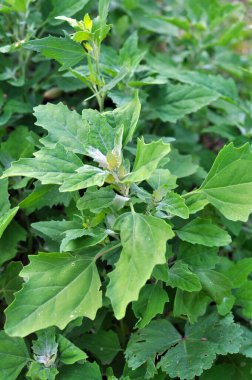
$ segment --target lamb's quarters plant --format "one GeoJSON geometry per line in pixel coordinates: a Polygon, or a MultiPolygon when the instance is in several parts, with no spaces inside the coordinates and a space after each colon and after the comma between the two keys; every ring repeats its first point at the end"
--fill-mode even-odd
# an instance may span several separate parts
{"type": "Polygon", "coordinates": [[[6,0],[0,7],[3,60],[0,64],[0,78],[2,82],[0,127],[0,293],[1,299],[0,380],[63,380],[169,380],[210,380],[226,378],[248,380],[252,379],[252,286],[251,229],[252,194],[251,106],[250,97],[251,74],[248,42],[251,34],[247,18],[250,8],[242,3],[213,0],[121,1],[110,1],[6,0]]]}

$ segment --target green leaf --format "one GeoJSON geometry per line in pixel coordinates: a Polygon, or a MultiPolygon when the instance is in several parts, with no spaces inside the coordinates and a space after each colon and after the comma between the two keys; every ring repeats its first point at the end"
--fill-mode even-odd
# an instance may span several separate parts
{"type": "Polygon", "coordinates": [[[54,149],[47,148],[43,148],[35,153],[34,154],[35,158],[22,158],[18,161],[12,163],[11,167],[5,171],[2,177],[15,176],[25,176],[38,179],[44,184],[62,184],[64,180],[69,178],[69,175],[73,173],[81,166],[82,166],[82,162],[77,155],[73,153],[66,150],[63,145],[57,144],[54,149]]]}
{"type": "Polygon", "coordinates": [[[22,284],[22,280],[19,276],[20,271],[23,267],[21,263],[19,262],[10,262],[3,272],[1,273],[0,278],[0,292],[3,296],[4,297],[7,304],[10,304],[14,299],[14,295],[12,294],[21,289],[22,284]]]}
{"type": "Polygon", "coordinates": [[[157,366],[167,373],[170,377],[189,380],[201,375],[204,369],[210,368],[217,355],[224,355],[238,352],[242,341],[242,331],[239,325],[234,323],[232,315],[230,314],[224,318],[220,318],[217,313],[214,312],[205,317],[200,319],[199,322],[191,326],[187,324],[185,330],[185,337],[182,337],[175,329],[168,320],[163,320],[153,321],[145,328],[132,335],[129,341],[126,351],[126,359],[130,367],[134,369],[150,360],[154,361],[156,354],[163,355],[157,366]]]}
{"type": "Polygon", "coordinates": [[[99,150],[102,153],[106,155],[109,152],[114,148],[114,141],[117,129],[111,127],[105,115],[100,113],[96,110],[88,109],[84,109],[82,112],[82,119],[86,129],[87,137],[86,135],[85,146],[87,152],[89,147],[92,147],[99,150]]]}
{"type": "Polygon", "coordinates": [[[84,143],[87,136],[87,131],[85,126],[80,115],[75,111],[70,111],[67,106],[60,102],[57,105],[49,103],[45,105],[41,105],[34,108],[34,115],[37,119],[36,124],[37,125],[42,127],[48,131],[48,135],[40,140],[46,147],[50,148],[54,148],[57,143],[64,145],[65,149],[72,152],[76,153],[85,154],[84,143]]]}
{"type": "Polygon", "coordinates": [[[198,317],[202,316],[206,311],[207,306],[211,301],[209,297],[202,291],[198,292],[188,292],[177,289],[175,298],[174,303],[174,307],[173,312],[175,317],[187,316],[190,323],[195,323],[198,319],[198,317]]]}
{"type": "Polygon", "coordinates": [[[205,371],[201,377],[200,375],[200,380],[218,380],[222,379],[237,380],[237,379],[242,380],[250,380],[251,374],[252,360],[245,358],[241,355],[233,355],[228,358],[228,363],[224,363],[218,364],[214,366],[209,370],[205,371]]]}
{"type": "Polygon", "coordinates": [[[195,218],[197,219],[194,219],[179,230],[176,231],[176,232],[181,240],[186,241],[193,244],[200,244],[206,246],[212,247],[217,246],[223,246],[227,245],[231,242],[231,238],[228,233],[216,225],[212,223],[210,219],[195,218]]]}
{"type": "Polygon", "coordinates": [[[226,296],[227,297],[231,296],[231,290],[232,286],[231,282],[226,276],[221,273],[211,270],[205,269],[201,269],[203,270],[198,270],[197,273],[200,279],[202,286],[203,289],[207,295],[213,299],[216,303],[220,304],[223,300],[226,296]]]}
{"type": "Polygon", "coordinates": [[[97,213],[106,208],[110,207],[113,203],[114,200],[116,196],[115,192],[111,189],[107,187],[99,189],[91,187],[92,188],[88,188],[83,197],[80,198],[77,202],[77,206],[79,210],[89,210],[92,212],[97,213]]]}
{"type": "Polygon", "coordinates": [[[235,294],[236,300],[236,304],[242,307],[242,314],[247,318],[251,318],[252,316],[252,281],[247,281],[244,285],[237,290],[235,294]]]}
{"type": "Polygon", "coordinates": [[[251,171],[252,155],[250,147],[248,143],[239,148],[235,148],[232,142],[221,150],[216,158],[212,167],[206,178],[201,186],[200,191],[205,195],[209,202],[215,206],[226,218],[235,221],[247,221],[249,215],[252,211],[252,173],[251,171]]]}
{"type": "Polygon", "coordinates": [[[60,372],[60,380],[84,380],[82,379],[89,380],[102,380],[102,376],[99,367],[96,362],[90,363],[91,362],[87,362],[85,363],[80,365],[68,366],[63,366],[60,372]]]}
{"type": "Polygon", "coordinates": [[[159,204],[157,208],[159,210],[165,211],[166,213],[178,216],[184,219],[190,218],[189,217],[189,212],[188,208],[185,203],[185,200],[178,194],[173,192],[169,192],[165,197],[159,204]]]}
{"type": "Polygon", "coordinates": [[[152,99],[151,104],[151,110],[148,118],[151,119],[157,118],[162,120],[164,122],[170,122],[174,123],[178,120],[182,118],[186,115],[197,111],[201,108],[209,104],[218,99],[219,95],[214,91],[208,89],[202,86],[194,85],[169,85],[161,89],[158,97],[152,99]]]}
{"type": "Polygon", "coordinates": [[[164,167],[170,170],[170,172],[178,178],[188,177],[189,176],[195,173],[198,167],[198,165],[197,164],[193,162],[193,159],[191,155],[181,155],[178,151],[177,149],[172,148],[170,153],[169,156],[169,162],[166,158],[165,157],[161,163],[165,162],[164,167]],[[168,162],[166,163],[165,164],[166,159],[168,162]]]}
{"type": "Polygon", "coordinates": [[[88,2],[88,0],[81,0],[77,2],[74,0],[52,0],[53,9],[52,10],[49,15],[50,20],[50,24],[56,25],[62,23],[62,20],[59,19],[55,20],[55,17],[65,15],[63,16],[70,17],[74,15],[74,14],[83,9],[88,2]]]}
{"type": "Polygon", "coordinates": [[[72,39],[65,37],[66,38],[49,36],[41,39],[32,40],[25,44],[24,46],[28,49],[40,52],[44,57],[50,58],[55,60],[62,65],[60,71],[70,68],[77,64],[85,57],[83,49],[81,45],[75,42],[72,39]]]}
{"type": "Polygon", "coordinates": [[[232,283],[232,287],[234,288],[238,288],[244,285],[247,281],[248,277],[252,272],[252,258],[244,258],[235,263],[226,271],[225,270],[225,275],[229,278],[232,283]]]}
{"type": "Polygon", "coordinates": [[[19,224],[14,221],[6,228],[6,229],[3,235],[0,240],[0,265],[1,265],[7,261],[13,259],[15,256],[17,252],[17,244],[21,241],[25,241],[26,239],[26,232],[19,224]]]}
{"type": "Polygon", "coordinates": [[[1,238],[5,230],[9,224],[15,216],[17,212],[19,209],[19,207],[15,207],[15,208],[9,210],[5,212],[5,214],[0,217],[0,238],[1,238]]]}
{"type": "Polygon", "coordinates": [[[87,359],[87,356],[85,352],[84,352],[65,337],[64,336],[60,334],[58,338],[59,349],[60,361],[67,365],[72,364],[73,364],[78,361],[87,359]]]}
{"type": "Polygon", "coordinates": [[[138,299],[139,291],[150,277],[154,267],[158,264],[162,264],[166,262],[165,254],[166,250],[166,241],[174,236],[170,226],[164,221],[154,217],[135,213],[125,213],[117,221],[114,228],[119,229],[123,248],[119,259],[114,270],[109,275],[110,281],[107,290],[107,295],[111,300],[112,305],[116,318],[120,319],[124,317],[126,308],[129,303],[138,299]]]}
{"type": "Polygon", "coordinates": [[[112,111],[106,112],[105,115],[108,119],[111,125],[114,127],[123,125],[124,132],[123,137],[123,144],[125,145],[132,140],[137,124],[140,114],[141,108],[141,104],[138,96],[138,92],[136,91],[133,99],[128,103],[120,107],[119,107],[112,111]]]}
{"type": "Polygon", "coordinates": [[[5,380],[16,380],[18,376],[22,369],[27,363],[30,360],[28,351],[25,343],[23,339],[19,338],[12,338],[7,335],[4,331],[0,331],[0,376],[5,380]]]}
{"type": "Polygon", "coordinates": [[[79,341],[79,345],[84,349],[90,352],[105,365],[110,364],[117,355],[121,350],[120,344],[118,336],[114,331],[110,330],[106,331],[101,328],[99,331],[92,334],[84,334],[79,341]]]}
{"type": "Polygon", "coordinates": [[[201,269],[205,268],[208,269],[214,268],[218,260],[218,249],[215,247],[207,247],[202,245],[194,244],[194,245],[184,242],[180,242],[178,254],[178,258],[183,260],[185,262],[191,267],[201,269]]]}
{"type": "Polygon", "coordinates": [[[56,379],[56,375],[59,373],[56,367],[50,367],[46,368],[44,365],[34,361],[30,363],[29,369],[26,375],[28,379],[33,380],[54,380],[56,379]]]}
{"type": "Polygon", "coordinates": [[[71,321],[82,315],[94,320],[98,308],[101,307],[100,279],[95,265],[92,258],[84,256],[80,257],[74,257],[69,254],[47,253],[43,253],[35,256],[30,256],[30,264],[24,268],[20,275],[26,279],[22,290],[17,293],[15,301],[6,309],[6,332],[12,336],[25,336],[35,331],[54,325],[62,329],[71,321]],[[47,290],[42,292],[41,289],[47,290]],[[67,296],[71,293],[71,297],[67,296]]]}
{"type": "Polygon", "coordinates": [[[108,172],[90,165],[84,165],[77,169],[76,168],[76,172],[71,174],[66,177],[65,178],[63,183],[60,187],[60,191],[64,192],[69,191],[74,191],[94,186],[101,186],[104,184],[105,180],[108,175],[108,172]]]}
{"type": "Polygon", "coordinates": [[[143,139],[138,139],[137,144],[137,148],[136,157],[134,163],[133,169],[131,173],[125,176],[121,182],[125,183],[126,182],[140,182],[149,178],[154,171],[158,166],[160,160],[170,152],[170,143],[165,143],[161,140],[153,141],[149,144],[145,144],[144,140],[143,139]]]}
{"type": "Polygon", "coordinates": [[[192,272],[189,268],[187,264],[186,264],[181,261],[176,261],[176,262],[170,269],[168,273],[168,285],[174,288],[175,287],[188,292],[192,292],[201,290],[202,287],[198,276],[192,272]]]}
{"type": "Polygon", "coordinates": [[[0,217],[1,217],[6,214],[5,213],[9,211],[10,207],[9,197],[8,188],[8,180],[6,179],[0,179],[0,217]]]}
{"type": "Polygon", "coordinates": [[[156,284],[146,284],[141,290],[139,295],[139,299],[132,304],[132,308],[136,317],[138,318],[138,322],[136,323],[136,327],[140,328],[140,329],[145,327],[157,314],[162,314],[164,309],[164,305],[170,300],[166,291],[156,284]]]}

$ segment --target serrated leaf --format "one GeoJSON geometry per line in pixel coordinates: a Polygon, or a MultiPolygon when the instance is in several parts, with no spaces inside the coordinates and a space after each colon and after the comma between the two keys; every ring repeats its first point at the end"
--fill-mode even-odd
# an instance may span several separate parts
{"type": "Polygon", "coordinates": [[[26,49],[34,50],[40,52],[44,56],[48,58],[54,59],[62,65],[60,70],[64,70],[74,66],[80,62],[84,57],[84,52],[82,46],[71,39],[67,38],[49,36],[41,39],[32,40],[25,44],[26,49]]]}
{"type": "Polygon", "coordinates": [[[69,175],[73,173],[81,166],[82,166],[82,162],[77,155],[73,153],[66,150],[63,145],[57,144],[53,149],[47,148],[43,148],[35,153],[34,154],[35,158],[23,158],[18,161],[12,163],[11,167],[5,171],[2,177],[15,176],[25,176],[38,179],[40,180],[42,184],[62,184],[64,180],[69,178],[69,175]]]}
{"type": "Polygon", "coordinates": [[[35,331],[54,325],[62,329],[71,321],[80,316],[85,316],[91,319],[95,317],[97,310],[101,306],[100,279],[95,265],[92,258],[88,257],[74,257],[69,254],[45,253],[34,256],[30,256],[30,264],[22,270],[20,275],[26,279],[24,286],[16,295],[15,301],[6,309],[6,332],[12,336],[25,336],[35,331]],[[41,288],[47,289],[42,293],[41,288]],[[71,297],[67,296],[71,293],[71,297]]]}
{"type": "Polygon", "coordinates": [[[186,115],[197,111],[201,108],[209,104],[218,99],[219,95],[214,91],[206,88],[202,86],[194,85],[169,85],[161,89],[159,96],[155,100],[154,96],[151,102],[151,110],[150,115],[147,117],[151,119],[157,118],[160,119],[164,122],[170,122],[174,123],[178,120],[182,118],[186,115]]]}
{"type": "Polygon", "coordinates": [[[176,261],[176,263],[169,269],[168,274],[168,285],[174,288],[175,287],[188,292],[192,292],[201,290],[202,287],[198,276],[189,269],[188,265],[184,263],[181,261],[176,261]]]}
{"type": "Polygon", "coordinates": [[[170,300],[166,291],[156,284],[146,284],[141,290],[139,295],[139,299],[132,304],[132,308],[136,317],[138,318],[138,322],[136,323],[136,327],[140,328],[144,328],[157,314],[163,314],[164,305],[170,300]]]}
{"type": "Polygon", "coordinates": [[[153,141],[149,144],[145,144],[144,140],[143,139],[138,139],[137,144],[137,150],[133,168],[132,172],[124,177],[121,181],[122,183],[129,182],[140,182],[149,178],[154,171],[157,167],[161,159],[165,156],[170,152],[170,144],[165,143],[161,140],[153,141]]]}
{"type": "Polygon", "coordinates": [[[225,270],[225,275],[229,278],[232,283],[232,287],[234,288],[238,288],[244,285],[247,281],[248,277],[252,272],[252,258],[244,258],[235,263],[226,271],[225,270]]]}
{"type": "Polygon", "coordinates": [[[115,268],[109,275],[110,281],[107,290],[107,295],[111,300],[115,315],[117,319],[121,319],[125,314],[127,305],[131,302],[137,300],[140,290],[150,277],[155,265],[165,263],[166,241],[174,236],[171,227],[162,220],[154,217],[135,213],[126,213],[121,216],[114,227],[116,229],[120,229],[120,233],[123,249],[115,268]]]}
{"type": "Polygon", "coordinates": [[[206,178],[202,184],[200,190],[213,205],[228,219],[235,221],[247,221],[249,215],[252,211],[252,174],[251,169],[252,159],[252,155],[250,147],[248,143],[238,148],[234,147],[232,142],[221,150],[216,158],[212,167],[206,178]]]}
{"type": "Polygon", "coordinates": [[[77,2],[73,0],[52,0],[53,9],[51,11],[49,15],[50,21],[51,24],[56,25],[61,23],[62,21],[59,19],[55,20],[56,17],[59,16],[63,15],[69,17],[73,16],[74,14],[83,9],[88,2],[88,0],[81,0],[77,2]]]}
{"type": "Polygon", "coordinates": [[[187,224],[179,230],[176,231],[176,232],[181,240],[186,241],[193,244],[200,244],[206,246],[212,247],[217,246],[223,246],[227,245],[231,242],[231,238],[228,233],[216,225],[212,223],[210,219],[196,218],[187,224]]]}
{"type": "Polygon", "coordinates": [[[23,367],[25,366],[30,359],[28,351],[25,343],[23,339],[19,338],[12,338],[7,335],[4,331],[0,331],[0,376],[5,380],[16,380],[23,367]]]}
{"type": "Polygon", "coordinates": [[[57,143],[64,145],[65,149],[76,153],[85,154],[84,144],[86,139],[87,134],[87,130],[82,120],[82,117],[75,111],[70,111],[67,106],[60,102],[61,103],[55,104],[51,104],[41,105],[34,108],[34,115],[37,119],[36,124],[37,125],[42,127],[48,131],[48,135],[40,140],[46,146],[50,148],[54,148],[57,143]]]}
{"type": "Polygon", "coordinates": [[[198,323],[191,326],[187,324],[185,330],[185,337],[182,337],[171,324],[166,320],[153,321],[145,328],[132,335],[128,344],[126,351],[126,359],[130,367],[134,369],[138,367],[149,360],[154,361],[155,357],[157,353],[162,356],[160,361],[157,366],[167,373],[170,377],[190,380],[197,376],[201,375],[204,369],[210,368],[217,355],[224,355],[228,353],[234,353],[238,352],[242,341],[242,331],[239,325],[233,322],[233,318],[231,314],[221,319],[217,313],[213,312],[207,316],[200,319],[198,323]],[[161,354],[167,351],[164,355],[161,354]]]}

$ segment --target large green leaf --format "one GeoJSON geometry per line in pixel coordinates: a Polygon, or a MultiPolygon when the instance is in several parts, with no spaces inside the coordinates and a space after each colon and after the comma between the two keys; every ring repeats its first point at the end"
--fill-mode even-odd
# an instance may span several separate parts
{"type": "Polygon", "coordinates": [[[232,286],[231,282],[224,274],[217,272],[213,270],[205,269],[201,269],[203,270],[198,270],[197,273],[199,277],[202,284],[202,287],[206,294],[214,300],[218,304],[222,302],[222,301],[225,297],[229,297],[231,294],[231,290],[232,286]]]}
{"type": "Polygon", "coordinates": [[[149,178],[154,171],[157,167],[161,159],[165,156],[170,152],[170,143],[165,143],[161,140],[153,141],[146,145],[143,139],[138,139],[137,144],[137,150],[133,168],[132,172],[123,178],[122,182],[140,182],[149,178]]]}
{"type": "Polygon", "coordinates": [[[82,379],[89,380],[102,380],[102,376],[99,367],[96,362],[90,363],[91,362],[87,362],[83,364],[77,364],[73,366],[65,366],[61,368],[60,375],[60,380],[84,380],[82,379]]]}
{"type": "Polygon", "coordinates": [[[25,336],[35,331],[54,325],[62,329],[71,321],[80,316],[84,316],[94,319],[98,308],[101,307],[100,279],[94,262],[92,258],[84,256],[80,257],[74,257],[69,254],[47,253],[43,253],[35,256],[30,256],[30,264],[24,268],[21,274],[26,280],[22,290],[17,293],[15,300],[6,310],[6,332],[12,336],[25,336]]]}
{"type": "Polygon", "coordinates": [[[194,244],[190,244],[186,242],[180,242],[178,254],[178,258],[183,260],[185,262],[191,267],[195,268],[204,269],[202,268],[210,269],[214,267],[218,261],[218,247],[207,247],[202,245],[194,244]]]}
{"type": "Polygon", "coordinates": [[[0,331],[0,377],[5,380],[16,380],[18,376],[22,369],[27,363],[30,360],[28,351],[25,343],[23,339],[19,338],[12,338],[7,335],[4,331],[0,331]]]}
{"type": "Polygon", "coordinates": [[[174,302],[174,306],[173,310],[174,316],[180,317],[187,316],[191,324],[197,321],[198,317],[203,315],[206,311],[207,306],[211,300],[203,291],[188,292],[177,289],[175,298],[174,302]]]}
{"type": "Polygon", "coordinates": [[[236,149],[231,142],[220,151],[209,173],[201,186],[201,191],[212,204],[227,218],[234,221],[246,221],[249,215],[252,211],[252,173],[251,169],[252,161],[252,155],[249,143],[246,144],[236,149]]]}
{"type": "Polygon", "coordinates": [[[196,218],[187,224],[179,230],[176,231],[176,232],[181,240],[186,241],[193,244],[199,244],[211,247],[218,246],[223,246],[227,245],[231,242],[231,238],[228,233],[216,225],[212,223],[210,219],[196,218]]]}
{"type": "Polygon", "coordinates": [[[238,352],[242,342],[242,331],[239,325],[234,323],[232,315],[230,314],[224,318],[219,317],[217,313],[213,312],[207,316],[201,318],[198,323],[191,326],[187,324],[185,330],[185,337],[180,335],[168,320],[162,320],[153,321],[145,328],[132,335],[129,341],[126,351],[126,359],[130,367],[134,369],[149,361],[154,361],[157,353],[162,356],[158,366],[171,377],[190,380],[202,374],[203,370],[211,367],[213,362],[218,354],[222,355],[238,352]],[[165,355],[161,355],[166,351],[165,355]]]}
{"type": "Polygon", "coordinates": [[[1,238],[5,230],[9,224],[15,216],[19,208],[20,207],[16,207],[14,208],[9,210],[4,213],[0,218],[0,238],[1,238]]]}
{"type": "Polygon", "coordinates": [[[62,65],[60,69],[61,70],[67,69],[75,65],[81,61],[85,57],[83,49],[81,45],[75,42],[71,39],[66,37],[65,38],[49,36],[41,39],[32,40],[25,44],[26,48],[40,52],[44,56],[48,58],[54,59],[62,65]]]}
{"type": "Polygon", "coordinates": [[[84,145],[86,139],[87,131],[85,126],[80,115],[75,111],[70,111],[67,106],[62,103],[54,104],[49,103],[47,104],[38,106],[34,108],[34,115],[37,119],[36,125],[40,126],[48,131],[48,135],[40,140],[46,146],[52,148],[58,143],[64,145],[65,149],[76,153],[85,154],[84,145]]]}
{"type": "Polygon", "coordinates": [[[44,184],[62,184],[64,180],[69,178],[69,175],[73,173],[81,166],[82,166],[82,162],[77,155],[73,153],[66,150],[63,145],[58,144],[52,149],[45,147],[35,153],[34,154],[35,158],[22,158],[18,161],[12,163],[11,167],[5,171],[2,177],[15,176],[25,176],[38,179],[44,184]]]}
{"type": "Polygon", "coordinates": [[[152,98],[151,105],[152,109],[148,117],[152,119],[155,118],[161,119],[164,122],[168,122],[168,121],[173,123],[182,118],[186,115],[196,111],[218,99],[219,94],[214,91],[198,85],[169,85],[161,89],[159,96],[155,98],[155,97],[152,98]]]}
{"type": "Polygon", "coordinates": [[[123,318],[125,314],[126,308],[129,303],[138,299],[139,291],[150,277],[155,265],[165,263],[166,241],[174,236],[170,226],[162,220],[151,216],[147,216],[133,212],[124,214],[118,219],[114,228],[119,229],[123,248],[119,259],[114,270],[109,274],[110,280],[107,291],[107,295],[111,300],[115,315],[117,319],[123,318]]]}

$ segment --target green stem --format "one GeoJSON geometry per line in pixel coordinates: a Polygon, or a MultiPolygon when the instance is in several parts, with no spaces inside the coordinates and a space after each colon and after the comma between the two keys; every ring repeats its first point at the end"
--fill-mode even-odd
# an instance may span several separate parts
{"type": "Polygon", "coordinates": [[[200,189],[196,189],[192,191],[182,195],[180,195],[184,198],[188,197],[192,195],[200,193],[200,189]]]}
{"type": "Polygon", "coordinates": [[[105,254],[115,249],[120,247],[121,245],[121,243],[119,243],[111,247],[104,251],[99,252],[95,257],[94,259],[96,260],[105,254]]]}

